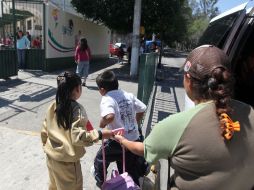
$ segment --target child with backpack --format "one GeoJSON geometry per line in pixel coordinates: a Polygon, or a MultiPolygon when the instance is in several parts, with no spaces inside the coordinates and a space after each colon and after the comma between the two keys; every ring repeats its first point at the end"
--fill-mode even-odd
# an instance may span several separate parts
{"type": "MultiPolygon", "coordinates": [[[[100,93],[102,97],[100,108],[101,113],[100,128],[104,128],[106,127],[111,130],[121,128],[125,128],[124,137],[132,141],[136,141],[140,142],[140,134],[138,130],[138,123],[141,119],[146,109],[146,105],[135,97],[132,93],[126,92],[118,88],[119,84],[114,72],[110,71],[105,71],[96,78],[96,82],[100,93]]],[[[126,170],[133,179],[135,183],[139,185],[139,177],[143,177],[148,168],[148,164],[145,162],[144,158],[136,155],[127,150],[126,151],[126,163],[125,161],[126,170]]],[[[119,173],[122,173],[122,148],[120,144],[115,140],[109,139],[104,143],[106,159],[106,170],[110,163],[116,161],[119,173]]],[[[103,165],[102,146],[96,156],[94,162],[94,173],[97,183],[95,184],[99,187],[101,187],[103,183],[103,165]]]]}

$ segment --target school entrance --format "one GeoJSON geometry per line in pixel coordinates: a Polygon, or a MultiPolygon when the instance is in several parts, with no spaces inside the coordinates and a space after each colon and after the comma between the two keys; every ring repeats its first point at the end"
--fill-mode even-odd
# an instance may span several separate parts
{"type": "Polygon", "coordinates": [[[25,50],[25,68],[31,70],[43,70],[43,67],[45,59],[45,45],[44,41],[45,37],[44,30],[44,22],[45,6],[42,0],[33,0],[27,1],[23,0],[0,0],[0,78],[7,78],[11,76],[17,75],[18,69],[18,64],[16,47],[17,33],[18,31],[22,31],[25,36],[26,34],[30,42],[30,48],[25,50]]]}

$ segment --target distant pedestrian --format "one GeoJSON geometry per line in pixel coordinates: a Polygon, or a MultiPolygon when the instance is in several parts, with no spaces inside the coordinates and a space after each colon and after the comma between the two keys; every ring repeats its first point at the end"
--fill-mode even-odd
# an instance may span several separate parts
{"type": "Polygon", "coordinates": [[[86,38],[81,38],[80,43],[77,47],[75,53],[75,61],[77,64],[76,73],[82,78],[83,78],[82,86],[86,86],[86,80],[88,76],[89,72],[89,66],[91,58],[91,52],[89,46],[88,46],[86,38]]]}
{"type": "Polygon", "coordinates": [[[128,60],[128,64],[131,64],[131,58],[132,50],[132,46],[130,44],[128,48],[127,47],[128,60]]]}
{"type": "Polygon", "coordinates": [[[26,35],[27,38],[30,42],[31,44],[31,40],[32,38],[29,32],[27,30],[26,35]]]}
{"type": "Polygon", "coordinates": [[[117,57],[118,55],[118,63],[123,64],[124,50],[122,46],[120,46],[118,50],[117,57]]]}
{"type": "Polygon", "coordinates": [[[32,47],[36,49],[40,49],[41,47],[41,42],[39,36],[38,36],[34,39],[33,39],[32,43],[32,47]]]}
{"type": "Polygon", "coordinates": [[[155,42],[154,40],[151,44],[150,51],[153,52],[158,52],[158,48],[156,40],[155,42]]]}
{"type": "Polygon", "coordinates": [[[90,146],[95,142],[102,138],[109,138],[113,136],[113,132],[109,130],[99,131],[89,128],[90,124],[84,107],[77,102],[81,95],[82,91],[80,77],[74,73],[65,72],[57,77],[57,84],[58,84],[55,101],[51,103],[47,111],[41,132],[41,138],[44,151],[47,156],[47,163],[50,183],[49,184],[49,190],[83,190],[83,180],[80,163],[80,159],[85,153],[84,147],[90,146]]]}
{"type": "Polygon", "coordinates": [[[22,30],[18,31],[18,33],[16,45],[17,49],[18,63],[18,68],[21,69],[25,69],[26,65],[25,67],[25,57],[26,49],[29,49],[30,47],[30,42],[26,36],[24,36],[22,31],[20,31],[22,30]]]}
{"type": "Polygon", "coordinates": [[[144,53],[145,53],[145,41],[141,41],[140,43],[139,56],[144,53]]]}
{"type": "MultiPolygon", "coordinates": [[[[113,71],[105,71],[96,78],[96,82],[98,86],[99,91],[102,96],[100,107],[101,113],[100,128],[107,128],[112,130],[123,127],[125,131],[125,137],[131,141],[141,142],[140,135],[138,128],[138,124],[141,120],[146,109],[146,105],[135,97],[132,93],[129,93],[122,90],[118,89],[118,80],[113,71]]],[[[148,165],[145,161],[143,157],[135,155],[129,151],[126,151],[126,170],[134,180],[136,184],[139,184],[138,177],[143,177],[146,173],[148,169],[148,165]]],[[[119,172],[122,173],[122,149],[121,145],[117,142],[110,139],[105,142],[106,166],[107,169],[110,163],[116,161],[119,172]]],[[[98,151],[94,161],[95,177],[97,182],[97,186],[101,186],[103,182],[103,171],[102,152],[102,148],[98,151]]]]}

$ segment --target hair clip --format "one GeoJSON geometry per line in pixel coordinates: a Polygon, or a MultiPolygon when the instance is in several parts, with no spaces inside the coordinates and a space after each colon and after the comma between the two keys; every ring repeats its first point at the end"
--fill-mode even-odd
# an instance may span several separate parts
{"type": "Polygon", "coordinates": [[[231,119],[226,113],[222,113],[220,116],[221,123],[222,135],[226,140],[230,140],[232,138],[235,131],[239,132],[240,130],[240,123],[238,121],[234,122],[231,119]]]}
{"type": "Polygon", "coordinates": [[[66,78],[65,73],[64,75],[60,75],[57,77],[57,81],[62,82],[66,82],[66,78]]]}

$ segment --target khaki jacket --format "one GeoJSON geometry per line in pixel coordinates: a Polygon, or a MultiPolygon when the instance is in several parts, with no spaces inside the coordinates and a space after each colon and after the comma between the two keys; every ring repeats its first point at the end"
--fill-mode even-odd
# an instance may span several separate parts
{"type": "Polygon", "coordinates": [[[71,105],[73,112],[73,116],[71,129],[67,130],[60,126],[58,126],[55,112],[56,108],[56,102],[54,102],[49,106],[41,131],[41,138],[43,145],[44,152],[50,157],[56,161],[71,162],[75,162],[79,160],[85,153],[85,146],[91,146],[93,143],[98,141],[99,135],[97,130],[93,130],[88,132],[85,127],[88,121],[88,119],[85,110],[82,105],[81,105],[74,100],[71,105]]]}

